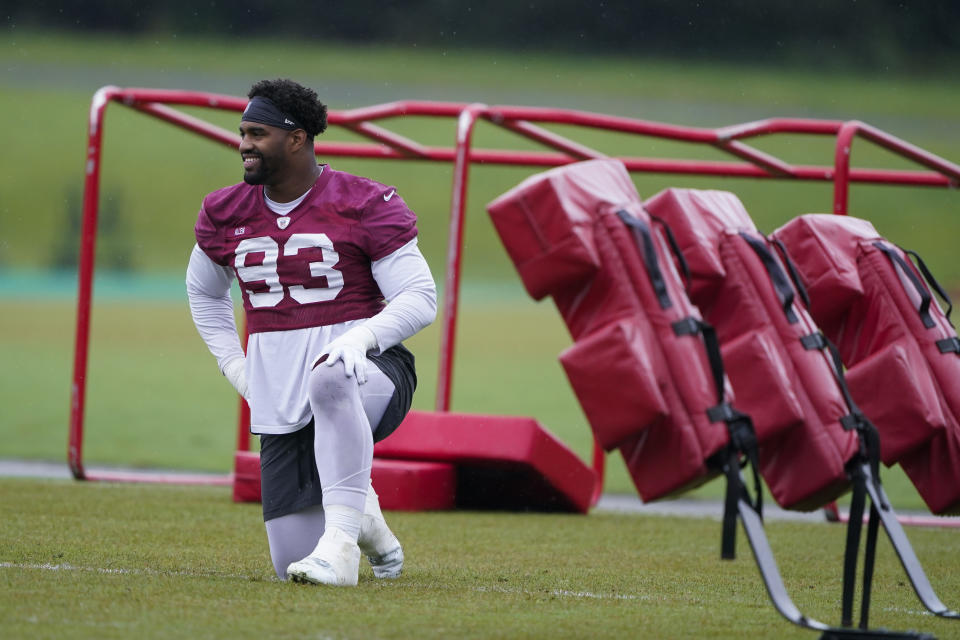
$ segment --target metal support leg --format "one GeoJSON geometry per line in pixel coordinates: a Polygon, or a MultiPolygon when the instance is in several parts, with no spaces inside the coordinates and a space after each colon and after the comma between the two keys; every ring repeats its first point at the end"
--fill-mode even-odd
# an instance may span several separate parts
{"type": "Polygon", "coordinates": [[[879,514],[876,505],[871,504],[864,558],[864,573],[863,578],[860,622],[859,626],[862,630],[868,628],[869,609],[876,552],[876,547],[879,525],[879,514]]]}
{"type": "Polygon", "coordinates": [[[882,524],[921,603],[932,613],[940,617],[960,620],[960,614],[948,608],[939,598],[933,589],[878,480],[873,477],[869,464],[864,462],[858,469],[865,479],[865,486],[882,524]]]}
{"type": "MultiPolygon", "coordinates": [[[[787,592],[765,533],[761,516],[750,502],[745,486],[738,474],[727,474],[727,482],[736,484],[732,489],[728,484],[728,491],[734,491],[742,497],[737,501],[737,511],[768,594],[775,609],[790,622],[800,627],[821,632],[821,640],[875,639],[880,640],[935,640],[934,636],[923,632],[909,631],[904,632],[881,629],[868,629],[869,604],[879,523],[886,523],[883,510],[879,505],[885,505],[895,526],[900,526],[886,500],[879,485],[874,486],[868,469],[859,482],[854,478],[854,498],[859,504],[859,515],[848,522],[848,545],[844,570],[844,626],[832,627],[803,614],[794,603],[787,592]],[[867,530],[863,598],[859,628],[852,627],[852,606],[856,567],[866,494],[872,498],[871,515],[867,530]]],[[[912,567],[908,572],[919,595],[922,591],[930,604],[934,606],[939,602],[927,583],[924,590],[925,579],[908,543],[900,530],[905,546],[900,559],[913,557],[912,567]],[[918,570],[922,580],[916,576],[918,570]]],[[[941,604],[939,616],[956,617],[955,613],[948,611],[941,604]]],[[[893,542],[896,549],[899,543],[893,542]]]]}
{"type": "Polygon", "coordinates": [[[847,534],[844,562],[841,610],[841,625],[845,627],[851,627],[853,623],[853,606],[862,522],[865,500],[865,490],[862,479],[854,478],[853,488],[847,534]]]}

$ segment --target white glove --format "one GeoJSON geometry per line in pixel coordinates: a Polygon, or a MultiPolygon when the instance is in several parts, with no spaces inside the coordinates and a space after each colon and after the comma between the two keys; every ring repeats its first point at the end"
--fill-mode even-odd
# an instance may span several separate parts
{"type": "Polygon", "coordinates": [[[362,324],[351,328],[343,334],[326,345],[311,365],[311,370],[320,364],[327,366],[333,366],[337,361],[342,361],[345,369],[345,374],[348,378],[355,376],[359,384],[364,384],[366,380],[366,354],[377,347],[377,339],[373,332],[362,324]]]}
{"type": "Polygon", "coordinates": [[[245,400],[249,400],[249,394],[247,381],[245,371],[245,357],[239,357],[231,360],[223,366],[222,373],[236,390],[245,400]]]}

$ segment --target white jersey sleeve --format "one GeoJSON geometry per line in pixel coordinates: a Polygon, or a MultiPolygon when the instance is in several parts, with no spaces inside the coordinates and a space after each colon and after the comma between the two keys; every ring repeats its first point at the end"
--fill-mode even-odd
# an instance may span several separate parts
{"type": "Polygon", "coordinates": [[[233,302],[230,295],[230,287],[234,276],[232,270],[215,263],[195,244],[189,260],[186,276],[186,288],[191,315],[198,332],[210,351],[217,360],[221,373],[228,362],[244,356],[235,321],[233,302]]]}
{"type": "Polygon", "coordinates": [[[388,303],[381,312],[365,321],[364,325],[372,331],[377,339],[379,353],[410,337],[433,322],[436,317],[437,307],[436,286],[426,261],[416,244],[418,239],[414,238],[395,251],[371,264],[372,275],[388,303]]]}

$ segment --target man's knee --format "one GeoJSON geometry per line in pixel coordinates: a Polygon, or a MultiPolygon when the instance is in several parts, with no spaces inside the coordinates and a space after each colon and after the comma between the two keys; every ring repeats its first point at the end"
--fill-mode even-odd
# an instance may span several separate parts
{"type": "Polygon", "coordinates": [[[358,392],[358,384],[355,378],[346,376],[345,369],[341,362],[336,362],[333,366],[319,365],[312,370],[309,377],[309,386],[311,399],[321,404],[337,401],[341,401],[358,392]]]}

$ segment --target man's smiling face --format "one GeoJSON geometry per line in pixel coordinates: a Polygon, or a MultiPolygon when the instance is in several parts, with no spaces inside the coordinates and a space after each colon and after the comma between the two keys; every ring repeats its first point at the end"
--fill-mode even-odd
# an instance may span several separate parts
{"type": "Polygon", "coordinates": [[[289,132],[269,125],[259,123],[242,121],[239,127],[241,139],[239,150],[243,161],[244,173],[243,178],[245,182],[252,185],[261,184],[270,184],[278,179],[288,163],[287,152],[285,146],[289,132]]]}

